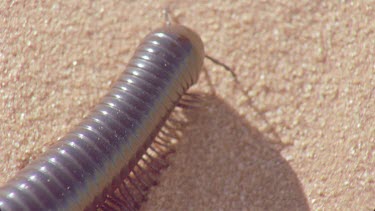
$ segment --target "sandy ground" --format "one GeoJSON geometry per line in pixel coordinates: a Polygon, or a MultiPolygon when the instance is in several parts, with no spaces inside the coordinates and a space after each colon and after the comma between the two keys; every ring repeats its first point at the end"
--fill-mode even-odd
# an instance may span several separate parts
{"type": "MultiPolygon", "coordinates": [[[[190,123],[183,131],[176,153],[170,157],[171,166],[163,172],[160,185],[152,189],[148,201],[142,206],[145,210],[373,210],[375,206],[375,11],[375,2],[327,1],[218,1],[176,2],[169,5],[179,22],[191,27],[200,34],[205,44],[206,52],[233,67],[240,81],[236,83],[221,67],[205,61],[208,74],[203,74],[195,89],[207,96],[207,108],[189,114],[190,123]]],[[[138,43],[148,32],[163,24],[161,11],[165,4],[148,1],[40,1],[5,1],[0,3],[0,185],[5,182],[80,121],[101,98],[120,74],[138,43]]]]}

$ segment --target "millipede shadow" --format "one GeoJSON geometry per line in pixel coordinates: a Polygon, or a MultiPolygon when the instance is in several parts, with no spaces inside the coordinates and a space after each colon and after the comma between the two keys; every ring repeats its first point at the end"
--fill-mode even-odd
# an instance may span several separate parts
{"type": "Polygon", "coordinates": [[[309,210],[308,203],[298,178],[292,168],[276,149],[274,142],[268,139],[221,99],[215,96],[205,96],[205,108],[185,112],[189,122],[182,130],[182,136],[177,147],[177,153],[170,158],[172,166],[163,173],[159,186],[152,190],[148,200],[141,209],[146,210],[309,210]]]}

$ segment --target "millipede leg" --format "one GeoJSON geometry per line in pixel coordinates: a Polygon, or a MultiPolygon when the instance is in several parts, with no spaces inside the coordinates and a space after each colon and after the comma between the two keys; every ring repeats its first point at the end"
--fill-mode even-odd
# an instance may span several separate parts
{"type": "Polygon", "coordinates": [[[152,178],[154,177],[150,175],[149,171],[145,170],[138,164],[137,165],[138,168],[143,174],[144,175],[150,180],[148,181],[151,181],[153,185],[156,185],[158,183],[156,179],[152,178]]]}
{"type": "Polygon", "coordinates": [[[120,202],[120,209],[123,210],[125,208],[128,210],[132,208],[127,204],[126,200],[124,200],[120,198],[114,194],[112,195],[114,196],[112,196],[114,200],[116,200],[119,204],[120,202]]]}
{"type": "Polygon", "coordinates": [[[153,165],[153,164],[149,162],[144,158],[142,157],[141,159],[143,160],[145,164],[157,174],[160,174],[160,169],[159,169],[153,165]]]}
{"type": "MultiPolygon", "coordinates": [[[[147,156],[155,162],[157,163],[162,167],[160,168],[165,168],[169,166],[169,164],[161,158],[152,157],[151,155],[146,152],[145,155],[147,156]]],[[[160,157],[161,157],[160,153],[156,152],[157,151],[151,150],[154,152],[160,157]]]]}
{"type": "Polygon", "coordinates": [[[129,182],[140,195],[141,197],[141,201],[145,200],[146,199],[145,194],[141,188],[129,177],[128,176],[128,180],[129,182]]]}
{"type": "Polygon", "coordinates": [[[122,195],[126,198],[128,198],[125,196],[129,196],[131,202],[133,202],[134,206],[135,209],[139,209],[140,205],[139,204],[132,194],[131,193],[127,186],[125,182],[123,182],[119,189],[122,195]]]}
{"type": "Polygon", "coordinates": [[[142,184],[143,190],[147,191],[146,190],[152,185],[149,184],[145,181],[144,180],[142,176],[138,174],[136,170],[133,170],[133,174],[135,175],[135,179],[139,182],[138,183],[142,184]]]}
{"type": "Polygon", "coordinates": [[[158,155],[159,158],[163,158],[166,156],[162,154],[156,149],[156,148],[151,145],[149,148],[149,149],[155,153],[157,155],[158,155]]]}
{"type": "Polygon", "coordinates": [[[154,143],[158,145],[163,147],[168,150],[171,148],[166,144],[157,140],[155,140],[154,143]]]}
{"type": "Polygon", "coordinates": [[[112,196],[107,197],[107,199],[111,204],[115,205],[119,208],[121,209],[123,207],[122,203],[123,204],[122,202],[115,198],[111,195],[112,196]]]}
{"type": "Polygon", "coordinates": [[[173,138],[177,138],[179,137],[175,134],[173,134],[167,131],[164,131],[166,130],[162,128],[159,132],[161,134],[165,135],[166,137],[173,138]]]}
{"type": "Polygon", "coordinates": [[[166,150],[163,150],[163,155],[161,155],[161,157],[165,157],[169,154],[175,153],[176,151],[175,147],[168,144],[161,140],[163,140],[163,139],[159,137],[156,137],[160,140],[155,141],[154,144],[155,144],[153,148],[157,147],[155,146],[156,144],[158,149],[164,148],[166,150]]]}
{"type": "Polygon", "coordinates": [[[169,122],[170,122],[175,125],[179,125],[182,126],[182,122],[181,121],[171,117],[170,117],[166,120],[169,122]]]}
{"type": "Polygon", "coordinates": [[[159,139],[159,140],[167,145],[170,145],[171,143],[172,142],[163,137],[159,135],[155,137],[158,139],[159,139]]]}
{"type": "Polygon", "coordinates": [[[169,128],[165,126],[160,130],[167,132],[165,133],[170,134],[171,137],[174,138],[178,138],[179,136],[176,131],[175,129],[167,129],[169,128]]]}
{"type": "Polygon", "coordinates": [[[177,126],[171,124],[166,121],[163,127],[169,130],[177,130],[178,129],[177,126]]]}
{"type": "Polygon", "coordinates": [[[121,188],[121,186],[118,190],[122,198],[123,198],[130,209],[131,210],[136,210],[136,207],[133,206],[132,199],[129,199],[126,193],[124,193],[124,192],[121,188]]]}

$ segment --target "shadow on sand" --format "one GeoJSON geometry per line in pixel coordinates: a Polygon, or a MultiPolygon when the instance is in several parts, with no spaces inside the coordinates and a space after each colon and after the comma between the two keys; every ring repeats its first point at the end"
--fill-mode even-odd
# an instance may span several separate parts
{"type": "Polygon", "coordinates": [[[298,178],[289,164],[280,154],[275,145],[275,141],[267,138],[221,99],[215,96],[205,96],[206,108],[187,112],[188,124],[182,131],[182,137],[178,144],[177,151],[171,158],[171,167],[164,171],[160,185],[153,189],[148,201],[143,208],[147,210],[154,208],[165,210],[309,210],[307,200],[298,178]]]}

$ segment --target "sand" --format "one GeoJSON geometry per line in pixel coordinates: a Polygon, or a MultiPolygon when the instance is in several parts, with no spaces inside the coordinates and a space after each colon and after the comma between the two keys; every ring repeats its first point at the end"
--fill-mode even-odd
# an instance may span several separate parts
{"type": "Polygon", "coordinates": [[[189,113],[189,124],[183,131],[175,154],[169,157],[171,166],[162,173],[160,184],[151,189],[148,201],[143,205],[142,210],[371,210],[375,207],[375,107],[375,6],[374,2],[328,1],[218,1],[154,2],[150,1],[44,1],[37,3],[22,1],[0,1],[0,185],[4,183],[76,125],[104,95],[120,74],[138,43],[150,31],[163,24],[162,9],[168,3],[179,22],[192,28],[202,36],[208,54],[233,67],[239,81],[235,82],[228,72],[209,61],[205,61],[205,71],[194,89],[205,94],[207,103],[204,109],[189,113]]]}

